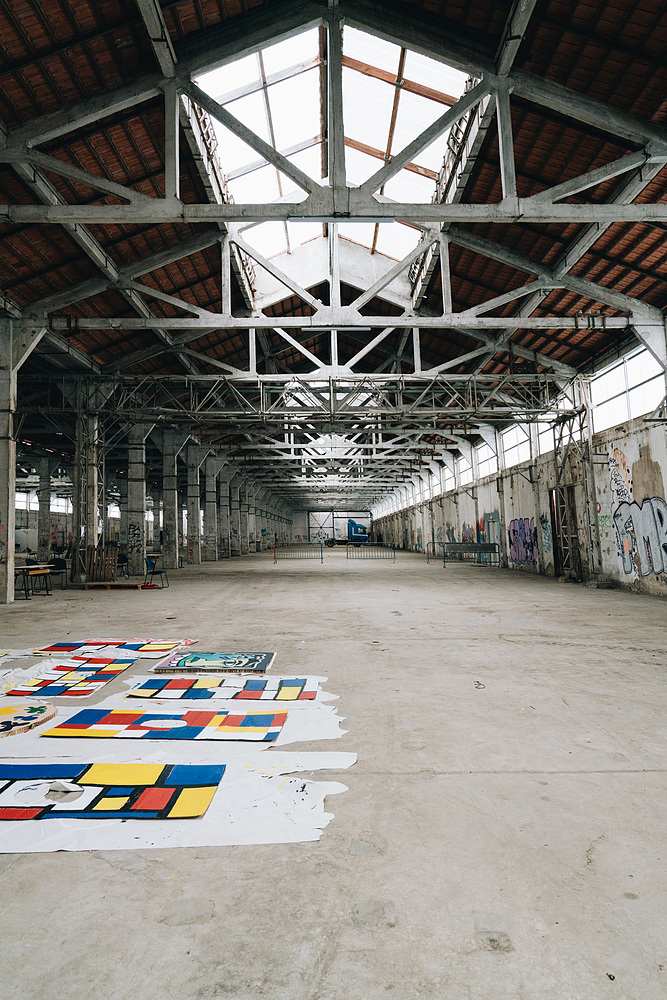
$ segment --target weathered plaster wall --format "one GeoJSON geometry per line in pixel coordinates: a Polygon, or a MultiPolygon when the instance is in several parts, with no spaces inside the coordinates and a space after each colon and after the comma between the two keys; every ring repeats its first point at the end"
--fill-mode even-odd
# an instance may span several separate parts
{"type": "Polygon", "coordinates": [[[596,467],[596,492],[603,574],[607,579],[643,592],[667,594],[667,436],[663,425],[649,425],[639,419],[595,435],[596,467]]]}
{"type": "MultiPolygon", "coordinates": [[[[591,522],[586,511],[584,473],[581,462],[574,457],[569,459],[561,482],[573,488],[576,522],[573,526],[574,544],[582,579],[629,587],[638,591],[667,596],[667,438],[663,424],[648,425],[642,417],[593,436],[594,465],[590,485],[591,522]],[[601,544],[598,552],[596,534],[601,544]]],[[[549,493],[557,485],[553,452],[532,462],[525,462],[465,488],[449,492],[423,504],[377,519],[376,527],[390,543],[416,551],[425,551],[426,544],[446,541],[500,541],[504,565],[519,571],[555,575],[555,543],[549,493]]]]}

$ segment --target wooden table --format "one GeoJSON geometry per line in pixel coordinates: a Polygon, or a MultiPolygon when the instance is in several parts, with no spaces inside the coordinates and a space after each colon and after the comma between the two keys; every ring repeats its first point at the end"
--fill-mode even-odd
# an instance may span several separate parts
{"type": "Polygon", "coordinates": [[[33,565],[15,566],[14,571],[15,586],[17,576],[22,576],[22,580],[20,588],[23,592],[26,601],[30,599],[30,581],[31,575],[40,576],[44,576],[46,583],[45,596],[51,596],[50,575],[52,567],[50,564],[37,564],[33,565]]]}

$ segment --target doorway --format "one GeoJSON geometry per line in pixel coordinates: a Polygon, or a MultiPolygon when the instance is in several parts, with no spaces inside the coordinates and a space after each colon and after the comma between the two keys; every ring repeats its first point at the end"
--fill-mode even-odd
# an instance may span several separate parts
{"type": "Polygon", "coordinates": [[[554,571],[556,577],[565,577],[581,582],[581,560],[577,527],[577,518],[574,489],[574,485],[563,485],[550,490],[550,506],[553,540],[554,538],[554,571]]]}

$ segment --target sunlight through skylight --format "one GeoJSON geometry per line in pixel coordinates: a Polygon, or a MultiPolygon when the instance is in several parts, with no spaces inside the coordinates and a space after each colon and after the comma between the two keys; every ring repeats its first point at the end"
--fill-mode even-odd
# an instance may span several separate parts
{"type": "MultiPolygon", "coordinates": [[[[448,107],[464,92],[466,76],[434,60],[348,26],[343,34],[343,109],[346,148],[345,154],[348,185],[359,185],[380,169],[385,159],[397,153],[446,112],[448,107]]],[[[320,183],[322,179],[321,95],[319,57],[319,29],[314,28],[203,75],[197,82],[243,124],[283,153],[289,160],[320,183]]],[[[214,121],[220,161],[236,203],[264,203],[286,198],[302,200],[306,194],[289,178],[269,164],[228,129],[214,121]]],[[[434,193],[436,176],[442,164],[449,137],[445,132],[386,184],[383,195],[397,201],[429,203],[434,193]]],[[[340,236],[399,260],[420,241],[420,230],[399,223],[369,224],[340,224],[340,236]]],[[[310,223],[266,223],[245,229],[244,238],[267,258],[291,250],[323,234],[321,225],[310,223]]]]}

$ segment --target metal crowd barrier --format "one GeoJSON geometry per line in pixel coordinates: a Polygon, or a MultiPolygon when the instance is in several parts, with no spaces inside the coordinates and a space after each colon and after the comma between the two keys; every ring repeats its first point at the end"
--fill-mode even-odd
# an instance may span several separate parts
{"type": "Polygon", "coordinates": [[[347,544],[347,559],[381,559],[396,562],[396,550],[395,545],[388,546],[372,545],[360,545],[358,546],[347,544]]]}
{"type": "Polygon", "coordinates": [[[282,559],[306,559],[319,560],[322,564],[324,554],[322,542],[318,541],[316,542],[294,543],[280,546],[276,541],[274,544],[274,564],[282,559]]]}
{"type": "Polygon", "coordinates": [[[446,565],[447,559],[464,562],[492,565],[500,566],[500,547],[498,543],[479,543],[447,542],[442,544],[443,548],[443,565],[446,565]]]}

